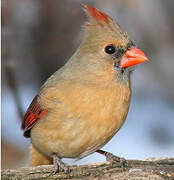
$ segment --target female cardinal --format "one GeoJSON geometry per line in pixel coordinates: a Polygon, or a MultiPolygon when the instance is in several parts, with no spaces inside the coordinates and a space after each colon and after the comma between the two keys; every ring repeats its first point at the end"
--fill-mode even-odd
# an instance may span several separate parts
{"type": "Polygon", "coordinates": [[[84,9],[89,18],[89,22],[84,25],[86,35],[82,43],[75,53],[63,67],[57,71],[47,80],[33,100],[27,111],[23,120],[22,127],[25,137],[31,137],[31,164],[35,166],[45,164],[49,164],[53,163],[56,171],[58,171],[59,166],[68,172],[68,167],[60,160],[63,158],[82,158],[92,153],[97,152],[105,155],[109,159],[114,156],[110,153],[100,150],[115,134],[122,126],[126,118],[129,109],[131,92],[130,87],[130,67],[143,62],[148,59],[141,50],[137,49],[129,37],[112,18],[100,11],[88,5],[84,5],[84,9]]]}

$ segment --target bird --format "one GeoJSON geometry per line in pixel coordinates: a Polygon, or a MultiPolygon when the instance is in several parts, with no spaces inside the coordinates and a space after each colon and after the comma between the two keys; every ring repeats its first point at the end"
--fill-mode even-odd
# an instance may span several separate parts
{"type": "Polygon", "coordinates": [[[129,110],[131,94],[131,88],[130,77],[133,66],[148,61],[145,53],[136,47],[134,42],[130,38],[128,34],[107,14],[87,4],[82,6],[89,20],[83,25],[84,37],[79,47],[68,61],[52,75],[48,79],[43,85],[31,103],[27,110],[23,119],[21,127],[24,132],[24,136],[31,139],[30,148],[30,160],[31,166],[35,166],[47,164],[54,164],[55,172],[59,172],[59,168],[62,168],[65,172],[69,172],[69,167],[61,159],[68,158],[81,159],[95,152],[105,155],[107,160],[115,159],[119,161],[119,158],[111,153],[101,150],[101,149],[119,130],[122,126],[127,116],[129,110]]]}

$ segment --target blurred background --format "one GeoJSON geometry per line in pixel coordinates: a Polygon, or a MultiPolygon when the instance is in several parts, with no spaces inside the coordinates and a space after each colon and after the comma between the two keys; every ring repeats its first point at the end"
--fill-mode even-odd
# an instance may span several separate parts
{"type": "MultiPolygon", "coordinates": [[[[115,19],[129,34],[136,43],[138,47],[144,51],[149,58],[149,62],[137,66],[132,76],[132,100],[127,120],[122,128],[114,137],[103,149],[116,155],[130,159],[141,159],[153,157],[169,157],[174,156],[174,32],[174,1],[170,0],[166,1],[162,0],[94,0],[55,1],[45,0],[32,0],[28,1],[24,0],[2,0],[2,126],[2,142],[2,168],[14,168],[29,165],[29,147],[30,139],[23,138],[23,133],[20,128],[22,119],[27,108],[40,87],[50,75],[63,65],[74,52],[79,45],[81,40],[79,35],[81,27],[86,20],[85,15],[81,8],[81,3],[87,3],[105,12],[115,19]]],[[[106,161],[104,157],[96,153],[88,157],[74,163],[83,164],[106,161]]],[[[74,164],[73,160],[64,160],[70,164],[74,164]]]]}

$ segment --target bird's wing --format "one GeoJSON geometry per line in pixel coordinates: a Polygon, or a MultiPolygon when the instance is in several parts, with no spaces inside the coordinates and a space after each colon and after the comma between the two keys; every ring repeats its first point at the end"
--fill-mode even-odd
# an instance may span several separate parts
{"type": "Polygon", "coordinates": [[[24,136],[26,137],[30,137],[30,131],[31,129],[42,116],[46,115],[46,114],[48,111],[41,108],[41,106],[38,101],[39,95],[37,95],[33,100],[26,112],[23,120],[21,128],[24,130],[24,136]]]}

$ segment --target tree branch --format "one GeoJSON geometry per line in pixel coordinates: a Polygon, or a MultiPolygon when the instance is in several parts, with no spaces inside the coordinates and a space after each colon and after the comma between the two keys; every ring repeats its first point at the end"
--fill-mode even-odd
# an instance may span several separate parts
{"type": "Polygon", "coordinates": [[[167,158],[165,159],[160,159],[156,160],[152,159],[144,161],[138,160],[127,160],[127,163],[126,163],[123,168],[123,165],[119,163],[114,163],[112,164],[108,162],[98,164],[79,166],[70,166],[71,172],[69,175],[63,172],[62,171],[56,174],[54,174],[54,170],[53,165],[42,165],[42,166],[22,168],[14,170],[9,169],[7,170],[2,170],[1,172],[2,176],[2,180],[8,180],[6,179],[15,180],[20,180],[18,179],[25,180],[32,180],[41,179],[41,180],[45,179],[49,180],[54,179],[93,179],[97,180],[98,179],[102,180],[113,179],[117,179],[121,180],[125,179],[134,180],[132,179],[140,180],[138,179],[145,180],[147,179],[152,180],[161,180],[165,179],[172,180],[174,179],[174,158],[167,158]]]}

